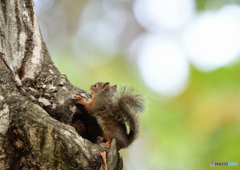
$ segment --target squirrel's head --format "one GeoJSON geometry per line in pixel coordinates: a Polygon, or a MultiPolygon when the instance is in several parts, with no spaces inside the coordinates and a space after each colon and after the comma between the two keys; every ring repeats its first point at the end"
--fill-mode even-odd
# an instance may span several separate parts
{"type": "Polygon", "coordinates": [[[91,94],[93,99],[95,95],[98,94],[108,92],[106,93],[112,94],[112,97],[115,91],[116,91],[117,85],[112,86],[108,85],[111,83],[107,82],[105,83],[101,82],[99,82],[91,86],[90,91],[91,89],[91,94]]]}

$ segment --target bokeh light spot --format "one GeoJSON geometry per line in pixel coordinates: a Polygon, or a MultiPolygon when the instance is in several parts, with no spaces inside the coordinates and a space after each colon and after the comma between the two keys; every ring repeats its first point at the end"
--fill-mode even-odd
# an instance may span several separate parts
{"type": "Polygon", "coordinates": [[[102,0],[100,1],[92,1],[88,2],[88,3],[83,11],[82,16],[80,19],[78,34],[79,35],[75,38],[75,42],[73,47],[76,57],[81,60],[84,65],[88,67],[101,67],[109,62],[115,57],[118,52],[118,45],[120,36],[126,24],[126,15],[124,9],[119,4],[109,1],[102,0]],[[97,60],[99,62],[93,62],[97,60]]]}
{"type": "Polygon", "coordinates": [[[136,0],[133,9],[136,18],[141,25],[146,28],[150,30],[157,30],[162,28],[169,29],[176,29],[183,25],[187,20],[189,20],[195,11],[195,4],[193,0],[180,0],[182,1],[176,0],[136,0]]]}
{"type": "Polygon", "coordinates": [[[195,19],[186,30],[183,35],[184,42],[187,50],[189,54],[189,58],[193,63],[197,67],[202,70],[206,71],[213,70],[226,65],[234,61],[239,57],[240,53],[240,20],[238,19],[240,11],[240,7],[234,5],[230,5],[232,6],[227,6],[216,12],[204,12],[195,19]]]}
{"type": "Polygon", "coordinates": [[[188,62],[185,56],[182,52],[175,38],[169,35],[148,34],[136,40],[142,42],[134,42],[140,45],[137,50],[139,70],[146,84],[153,90],[165,96],[175,96],[182,92],[185,88],[186,84],[188,78],[189,70],[188,62]]]}

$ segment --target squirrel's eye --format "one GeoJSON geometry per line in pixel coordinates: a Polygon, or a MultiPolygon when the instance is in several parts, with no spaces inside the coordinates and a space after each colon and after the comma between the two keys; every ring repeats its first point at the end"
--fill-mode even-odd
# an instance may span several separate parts
{"type": "Polygon", "coordinates": [[[97,84],[95,84],[94,86],[96,89],[97,85],[97,84]]]}

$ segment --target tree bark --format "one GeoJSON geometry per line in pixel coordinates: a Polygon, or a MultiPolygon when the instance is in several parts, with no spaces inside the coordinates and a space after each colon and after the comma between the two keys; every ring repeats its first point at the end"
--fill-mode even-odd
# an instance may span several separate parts
{"type": "MultiPolygon", "coordinates": [[[[84,112],[83,108],[76,106],[73,101],[74,96],[78,95],[82,96],[86,101],[92,97],[82,89],[74,87],[68,80],[66,76],[61,74],[52,61],[42,37],[37,19],[35,8],[33,0],[0,0],[0,11],[0,169],[103,169],[103,162],[99,154],[105,149],[104,143],[96,144],[96,137],[102,135],[102,131],[95,118],[90,116],[84,112]]],[[[113,141],[111,147],[107,152],[107,163],[109,169],[122,169],[122,160],[116,150],[115,141],[113,141]]]]}

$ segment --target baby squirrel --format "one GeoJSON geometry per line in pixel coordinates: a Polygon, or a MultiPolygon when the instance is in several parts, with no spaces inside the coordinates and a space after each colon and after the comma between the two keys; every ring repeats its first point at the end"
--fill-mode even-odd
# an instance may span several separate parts
{"type": "Polygon", "coordinates": [[[100,125],[102,127],[104,135],[106,139],[106,148],[109,148],[113,139],[117,140],[116,141],[116,145],[117,151],[128,146],[132,143],[138,133],[139,128],[138,119],[138,113],[144,112],[144,101],[140,95],[136,95],[132,93],[134,89],[127,89],[125,86],[118,94],[116,91],[117,85],[111,86],[110,87],[109,82],[103,83],[104,82],[99,82],[91,86],[91,90],[92,100],[90,101],[85,101],[82,97],[78,96],[74,97],[76,104],[80,104],[84,106],[85,110],[90,114],[96,116],[100,125]],[[129,133],[127,133],[126,123],[128,124],[130,129],[129,133]]]}

